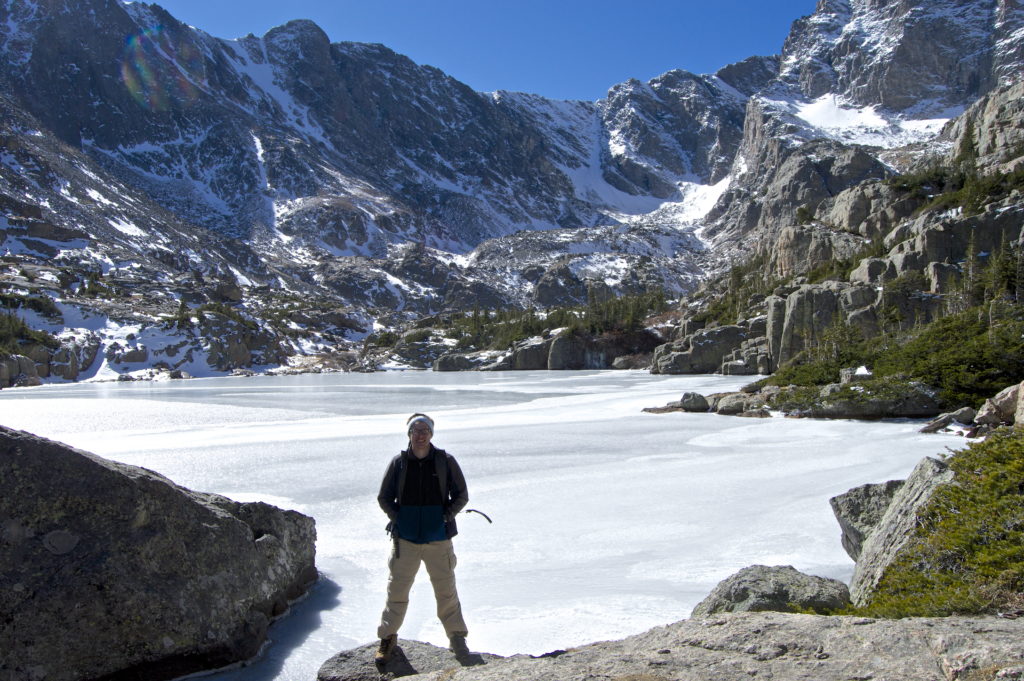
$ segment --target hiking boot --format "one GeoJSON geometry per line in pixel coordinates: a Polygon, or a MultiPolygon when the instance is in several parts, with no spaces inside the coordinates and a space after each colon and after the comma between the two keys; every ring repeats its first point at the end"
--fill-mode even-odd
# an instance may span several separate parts
{"type": "Polygon", "coordinates": [[[386,664],[390,659],[394,650],[397,645],[397,634],[381,639],[378,649],[375,655],[375,664],[386,664]]]}
{"type": "Polygon", "coordinates": [[[471,655],[466,642],[466,636],[463,634],[453,634],[450,638],[450,643],[449,648],[455,655],[456,659],[465,659],[471,655]]]}

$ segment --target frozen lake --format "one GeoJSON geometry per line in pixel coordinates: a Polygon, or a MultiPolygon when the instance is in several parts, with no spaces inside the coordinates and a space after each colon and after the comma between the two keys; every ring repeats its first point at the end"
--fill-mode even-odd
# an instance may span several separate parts
{"type": "MultiPolygon", "coordinates": [[[[718,581],[750,564],[791,565],[804,572],[847,580],[853,572],[827,499],[856,485],[905,477],[921,457],[945,452],[960,441],[916,432],[921,422],[868,422],[738,418],[708,414],[644,414],[642,407],[663,405],[691,389],[705,394],[740,388],[749,377],[647,375],[645,371],[466,373],[402,372],[215,379],[170,382],[80,384],[0,391],[0,424],[37,433],[116,460],[153,469],[192,489],[218,493],[243,501],[262,500],[314,516],[318,530],[317,562],[324,579],[272,629],[273,643],[255,664],[206,677],[234,681],[313,681],[322,662],[338,651],[373,641],[385,593],[390,545],[375,497],[388,460],[405,446],[406,416],[421,410],[436,419],[435,444],[456,456],[467,476],[471,507],[490,514],[493,524],[474,514],[459,516],[458,581],[472,649],[500,654],[540,653],[597,640],[617,638],[684,618],[718,581]]],[[[425,573],[421,571],[400,637],[446,645],[425,573]]]]}

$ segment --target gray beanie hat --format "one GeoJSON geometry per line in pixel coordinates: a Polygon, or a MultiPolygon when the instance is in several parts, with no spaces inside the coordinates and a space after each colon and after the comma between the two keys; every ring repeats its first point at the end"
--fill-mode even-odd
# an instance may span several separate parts
{"type": "Polygon", "coordinates": [[[434,421],[428,416],[421,413],[415,413],[407,419],[407,432],[411,432],[413,426],[417,423],[424,423],[433,435],[434,429],[434,421]]]}

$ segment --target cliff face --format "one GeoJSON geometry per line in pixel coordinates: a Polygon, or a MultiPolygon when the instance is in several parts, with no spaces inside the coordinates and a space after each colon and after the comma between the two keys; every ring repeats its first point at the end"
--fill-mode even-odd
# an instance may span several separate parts
{"type": "MultiPolygon", "coordinates": [[[[814,14],[796,21],[784,45],[776,78],[749,100],[743,137],[733,174],[735,180],[712,214],[714,239],[721,248],[742,238],[747,252],[768,246],[780,229],[799,223],[797,209],[814,210],[822,203],[859,184],[903,170],[930,147],[918,144],[933,137],[942,121],[956,115],[987,94],[1018,82],[1024,45],[1024,11],[1017,0],[988,0],[966,3],[948,0],[933,3],[821,0],[814,14]]],[[[941,144],[931,146],[931,153],[940,153],[941,144]]]]}
{"type": "MultiPolygon", "coordinates": [[[[839,321],[870,339],[885,331],[905,330],[936,320],[963,277],[969,252],[991,254],[1004,247],[1021,247],[1024,206],[1019,189],[1011,189],[982,203],[978,209],[923,210],[941,190],[908,188],[878,179],[893,173],[882,161],[860,148],[846,148],[837,153],[814,154],[837,144],[833,141],[811,141],[803,144],[782,159],[771,181],[762,184],[757,191],[774,199],[744,204],[745,223],[729,223],[747,235],[740,239],[721,231],[718,236],[723,245],[750,242],[765,268],[759,275],[785,283],[746,309],[753,319],[766,318],[765,334],[758,353],[746,353],[744,368],[749,372],[773,370],[822,338],[829,326],[839,321]],[[849,263],[849,273],[842,278],[809,285],[798,275],[842,261],[849,263]],[[923,283],[918,286],[885,286],[908,277],[923,283]]],[[[995,89],[945,125],[928,154],[917,158],[909,168],[927,173],[931,168],[946,168],[950,174],[960,167],[965,149],[970,150],[972,173],[979,177],[1010,176],[1024,167],[1024,83],[1018,82],[995,89]]],[[[768,157],[784,147],[773,137],[761,147],[768,157]]],[[[744,348],[735,343],[716,350],[723,357],[744,348]]],[[[738,204],[731,204],[721,219],[723,224],[736,215],[738,204]]],[[[662,350],[663,355],[687,345],[685,337],[662,350]]],[[[777,125],[779,121],[768,116],[766,125],[777,125]]],[[[748,115],[748,132],[756,126],[748,115]]]]}
{"type": "Polygon", "coordinates": [[[1022,55],[1019,32],[1021,25],[1021,4],[1016,0],[988,0],[967,3],[956,0],[938,0],[928,3],[863,0],[820,0],[814,14],[796,22],[783,47],[780,80],[798,89],[811,100],[826,94],[841,95],[857,106],[877,105],[891,111],[939,114],[951,107],[959,107],[999,86],[1017,79],[1022,55]]]}

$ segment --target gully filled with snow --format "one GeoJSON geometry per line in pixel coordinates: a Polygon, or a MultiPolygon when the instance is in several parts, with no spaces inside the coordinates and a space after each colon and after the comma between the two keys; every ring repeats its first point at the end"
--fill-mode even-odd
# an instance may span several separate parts
{"type": "MultiPolygon", "coordinates": [[[[749,419],[706,414],[644,414],[640,409],[677,399],[684,391],[713,392],[736,389],[750,378],[714,376],[653,376],[643,372],[544,372],[458,373],[395,372],[196,380],[158,383],[93,383],[0,392],[0,421],[120,461],[153,469],[184,486],[245,501],[262,500],[314,516],[318,530],[317,564],[324,577],[311,594],[272,628],[273,643],[251,667],[217,673],[212,679],[311,681],[321,663],[336,652],[372,641],[384,598],[389,543],[375,498],[388,459],[405,446],[404,418],[418,410],[436,418],[435,443],[458,457],[469,483],[470,505],[492,516],[492,525],[476,514],[460,515],[458,580],[474,651],[537,654],[586,642],[619,637],[684,618],[718,581],[750,564],[789,565],[812,574],[848,579],[853,567],[842,548],[828,498],[860,484],[904,477],[922,456],[940,454],[958,441],[916,433],[919,423],[749,419]]],[[[426,574],[421,573],[401,637],[444,644],[426,574]]]]}

